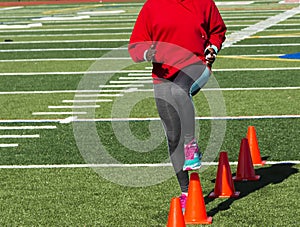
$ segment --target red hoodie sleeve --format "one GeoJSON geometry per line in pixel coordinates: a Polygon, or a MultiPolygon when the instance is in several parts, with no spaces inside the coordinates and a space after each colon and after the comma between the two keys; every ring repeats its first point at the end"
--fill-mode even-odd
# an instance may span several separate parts
{"type": "Polygon", "coordinates": [[[152,43],[151,38],[151,31],[150,20],[151,22],[150,15],[146,12],[148,12],[147,8],[147,4],[145,4],[141,10],[138,16],[131,35],[129,43],[128,48],[129,53],[134,62],[138,62],[145,61],[144,56],[145,51],[149,49],[152,43]]]}
{"type": "Polygon", "coordinates": [[[218,50],[217,52],[221,49],[222,45],[222,44],[225,40],[225,34],[227,29],[225,24],[221,16],[217,7],[213,1],[212,2],[210,9],[209,20],[209,29],[208,33],[209,37],[208,36],[209,44],[210,45],[214,45],[218,50]]]}

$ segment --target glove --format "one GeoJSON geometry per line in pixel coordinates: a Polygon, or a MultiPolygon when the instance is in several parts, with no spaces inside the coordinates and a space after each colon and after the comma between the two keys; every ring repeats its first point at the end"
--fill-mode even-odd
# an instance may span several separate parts
{"type": "Polygon", "coordinates": [[[205,57],[206,63],[210,68],[214,62],[216,58],[216,53],[214,49],[212,48],[208,48],[205,52],[205,57]]]}
{"type": "Polygon", "coordinates": [[[147,61],[152,61],[153,60],[157,50],[155,49],[154,45],[150,45],[152,46],[146,51],[145,57],[147,61]]]}

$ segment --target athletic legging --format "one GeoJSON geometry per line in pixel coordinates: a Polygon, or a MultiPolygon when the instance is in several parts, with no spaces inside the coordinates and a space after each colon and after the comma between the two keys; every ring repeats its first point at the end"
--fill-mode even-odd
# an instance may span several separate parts
{"type": "Polygon", "coordinates": [[[184,153],[184,144],[188,143],[195,138],[195,112],[192,97],[199,92],[202,87],[207,83],[210,75],[210,71],[204,64],[200,63],[198,64],[194,64],[186,67],[180,71],[169,80],[159,80],[159,82],[154,84],[154,91],[156,104],[159,115],[162,121],[167,139],[170,158],[175,171],[182,192],[187,192],[189,181],[188,172],[182,170],[185,158],[184,153]]]}

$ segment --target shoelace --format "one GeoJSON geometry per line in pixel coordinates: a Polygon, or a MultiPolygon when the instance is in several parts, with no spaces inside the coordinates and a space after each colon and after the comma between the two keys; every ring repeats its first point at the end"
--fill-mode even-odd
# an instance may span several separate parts
{"type": "Polygon", "coordinates": [[[186,145],[185,152],[185,157],[190,159],[194,158],[194,153],[197,151],[198,147],[197,149],[197,144],[195,143],[191,144],[186,145]]]}

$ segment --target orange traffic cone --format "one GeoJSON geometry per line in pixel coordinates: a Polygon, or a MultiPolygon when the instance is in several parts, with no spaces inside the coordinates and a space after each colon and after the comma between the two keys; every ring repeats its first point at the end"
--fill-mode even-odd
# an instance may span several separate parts
{"type": "Polygon", "coordinates": [[[189,185],[187,202],[186,203],[186,207],[184,216],[186,225],[187,224],[211,224],[212,222],[212,217],[207,217],[204,199],[203,196],[201,185],[198,173],[194,172],[193,172],[190,177],[190,181],[189,185]]]}
{"type": "Polygon", "coordinates": [[[250,150],[247,138],[243,138],[241,141],[240,150],[238,159],[237,172],[235,177],[233,177],[233,180],[236,181],[253,181],[261,179],[259,175],[255,175],[255,171],[253,165],[251,157],[250,150]]]}
{"type": "Polygon", "coordinates": [[[176,198],[172,198],[170,206],[170,209],[168,219],[167,227],[184,227],[186,226],[185,223],[180,202],[180,200],[177,196],[176,198]]]}
{"type": "Polygon", "coordinates": [[[252,159],[253,165],[259,165],[261,166],[265,164],[267,162],[262,160],[260,154],[260,150],[258,144],[255,127],[253,126],[249,126],[248,128],[247,137],[250,149],[250,151],[252,159]]]}
{"type": "Polygon", "coordinates": [[[219,161],[215,185],[214,192],[210,193],[209,196],[211,198],[215,198],[220,197],[218,198],[238,197],[240,193],[240,192],[235,191],[234,185],[233,183],[232,176],[227,153],[227,152],[222,151],[224,152],[220,152],[219,161]]]}

